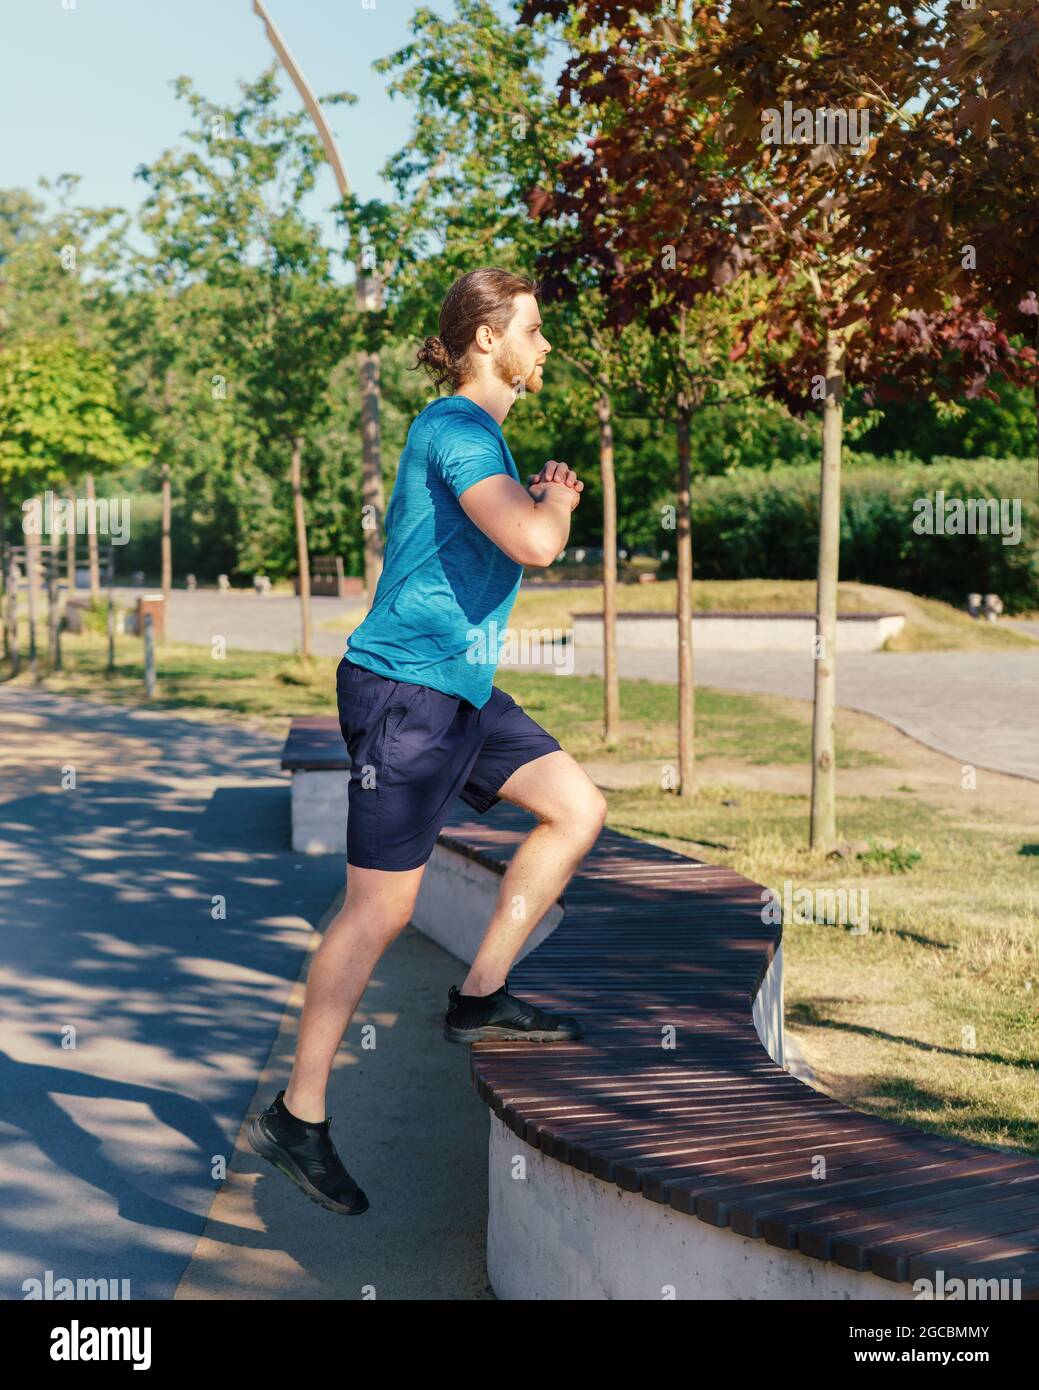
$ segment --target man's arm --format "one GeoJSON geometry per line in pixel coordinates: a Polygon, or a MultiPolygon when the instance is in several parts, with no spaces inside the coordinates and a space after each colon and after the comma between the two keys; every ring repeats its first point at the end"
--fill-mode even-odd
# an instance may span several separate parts
{"type": "Polygon", "coordinates": [[[515,562],[530,567],[548,567],[565,546],[569,535],[571,514],[578,504],[583,484],[576,481],[576,475],[562,464],[549,464],[535,477],[539,480],[528,490],[509,475],[500,474],[482,480],[459,494],[459,501],[469,518],[515,562]]]}

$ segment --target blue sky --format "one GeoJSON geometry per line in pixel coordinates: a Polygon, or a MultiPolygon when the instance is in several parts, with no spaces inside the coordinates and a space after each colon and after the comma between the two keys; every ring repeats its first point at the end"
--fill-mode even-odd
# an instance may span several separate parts
{"type": "MultiPolygon", "coordinates": [[[[40,196],[36,180],[68,172],[82,175],[77,202],[137,208],[145,191],[133,170],[178,143],[190,115],[185,104],[176,100],[170,82],[186,74],[207,97],[227,103],[236,95],[238,78],[253,78],[275,57],[250,0],[4,0],[2,10],[4,69],[0,92],[0,128],[3,132],[0,186],[25,188],[40,196]]],[[[417,0],[359,0],[265,0],[268,10],[318,96],[344,89],[360,98],[353,107],[327,108],[354,189],[361,198],[389,194],[377,173],[387,157],[406,142],[412,109],[399,98],[392,102],[371,62],[405,44],[417,0]]],[[[316,216],[338,197],[330,168],[309,215],[316,216]]],[[[445,15],[454,12],[453,0],[431,0],[427,7],[445,15]]],[[[287,78],[281,79],[286,101],[296,99],[287,78]]],[[[511,13],[507,0],[494,0],[501,14],[511,13]]],[[[326,220],[330,240],[335,221],[326,220]]]]}

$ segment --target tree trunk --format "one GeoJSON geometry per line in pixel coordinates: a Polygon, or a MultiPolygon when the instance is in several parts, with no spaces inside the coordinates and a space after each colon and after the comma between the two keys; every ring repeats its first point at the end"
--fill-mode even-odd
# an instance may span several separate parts
{"type": "MultiPolygon", "coordinates": [[[[28,590],[29,664],[30,673],[35,681],[38,675],[38,656],[36,635],[38,558],[40,538],[35,526],[25,533],[26,574],[28,590]]],[[[40,499],[41,512],[42,516],[42,499],[40,499]]]]}
{"type": "Polygon", "coordinates": [[[52,671],[60,671],[62,667],[60,639],[59,592],[58,578],[60,563],[60,542],[58,534],[52,523],[52,529],[50,534],[48,575],[47,579],[49,644],[50,660],[52,671]]]}
{"type": "Polygon", "coordinates": [[[597,412],[599,424],[599,448],[603,503],[603,669],[604,691],[604,741],[608,747],[616,745],[620,739],[619,676],[617,658],[617,508],[612,421],[612,402],[608,391],[604,389],[597,402],[597,412]]]}
{"type": "Polygon", "coordinates": [[[100,579],[98,549],[96,530],[95,488],[93,472],[87,472],[85,478],[87,505],[87,534],[90,587],[91,601],[100,597],[100,579]]]}
{"type": "Polygon", "coordinates": [[[8,553],[8,576],[6,590],[6,622],[7,638],[6,645],[11,664],[12,675],[16,676],[20,673],[21,665],[18,630],[17,564],[13,551],[8,553]]]}
{"type": "Polygon", "coordinates": [[[677,429],[679,468],[676,545],[678,648],[679,758],[679,795],[686,797],[694,795],[694,735],[695,731],[694,704],[695,695],[691,619],[692,556],[690,510],[691,476],[690,449],[690,402],[683,390],[678,396],[677,429]]]}
{"type": "Polygon", "coordinates": [[[293,495],[299,577],[299,593],[301,608],[302,640],[302,655],[304,660],[309,660],[311,653],[310,588],[309,563],[306,522],[302,490],[302,468],[301,461],[302,437],[293,438],[291,469],[291,481],[293,495]]]}
{"type": "Polygon", "coordinates": [[[9,632],[7,618],[7,584],[8,576],[6,560],[6,497],[0,490],[0,615],[4,638],[4,659],[10,657],[9,644],[9,632]]]}
{"type": "Polygon", "coordinates": [[[108,595],[106,617],[106,631],[108,647],[106,674],[114,674],[116,669],[115,622],[115,606],[112,588],[110,583],[108,590],[108,595]]]}
{"type": "Polygon", "coordinates": [[[66,575],[69,597],[74,596],[76,589],[76,525],[75,521],[76,507],[76,495],[74,487],[68,487],[67,494],[70,511],[68,528],[66,538],[66,575]]]}
{"type": "MultiPolygon", "coordinates": [[[[381,463],[380,392],[380,360],[378,354],[362,350],[357,353],[357,366],[359,377],[362,450],[362,488],[365,586],[367,602],[370,608],[382,569],[383,559],[382,529],[385,503],[381,463]]],[[[363,317],[368,311],[381,309],[382,291],[378,276],[367,273],[359,259],[356,265],[356,300],[363,317]]]]}
{"type": "Polygon", "coordinates": [[[168,604],[169,595],[172,585],[171,530],[171,490],[170,467],[168,461],[164,461],[161,466],[162,519],[161,546],[161,587],[168,604]]]}
{"type": "Polygon", "coordinates": [[[810,847],[827,853],[836,843],[836,776],[834,740],[837,610],[841,508],[841,458],[845,347],[840,333],[829,330],[825,342],[826,396],[823,415],[821,479],[820,484],[813,726],[812,737],[812,774],[810,847]]]}

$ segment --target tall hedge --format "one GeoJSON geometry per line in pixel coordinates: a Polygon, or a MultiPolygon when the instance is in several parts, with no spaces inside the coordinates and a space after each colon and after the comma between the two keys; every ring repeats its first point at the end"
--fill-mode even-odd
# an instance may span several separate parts
{"type": "MultiPolygon", "coordinates": [[[[936,458],[929,464],[861,462],[851,455],[843,474],[840,578],[907,590],[961,605],[969,592],[999,593],[1008,613],[1039,609],[1039,551],[1036,520],[1037,497],[1034,461],[936,458]],[[943,492],[946,500],[991,499],[1007,503],[1011,519],[1019,504],[1020,540],[1005,545],[1000,534],[921,534],[914,529],[915,503],[943,492]]],[[[815,578],[818,528],[818,468],[796,466],[734,472],[726,476],[694,480],[692,502],[694,573],[704,579],[772,578],[807,579],[815,578]]],[[[665,532],[660,548],[672,551],[664,573],[674,572],[673,533],[665,532]]]]}

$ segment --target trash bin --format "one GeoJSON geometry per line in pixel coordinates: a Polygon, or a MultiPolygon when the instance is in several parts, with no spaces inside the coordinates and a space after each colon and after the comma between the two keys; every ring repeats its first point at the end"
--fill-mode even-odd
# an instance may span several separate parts
{"type": "Polygon", "coordinates": [[[137,604],[136,623],[136,632],[143,637],[144,633],[144,619],[146,614],[151,613],[153,621],[152,627],[153,639],[157,642],[163,642],[165,638],[165,596],[161,593],[150,593],[139,596],[137,604]]]}

